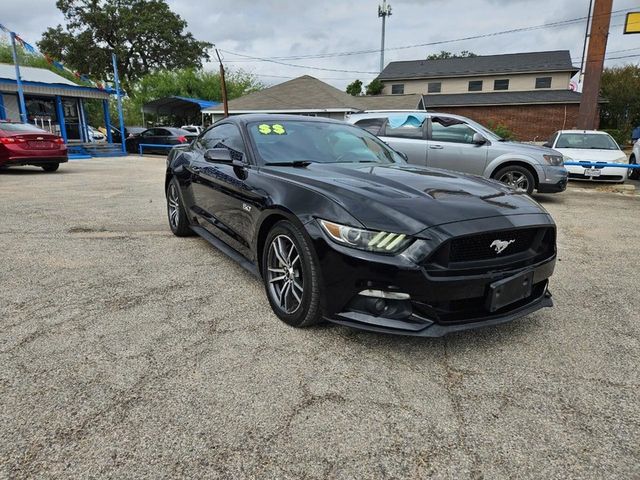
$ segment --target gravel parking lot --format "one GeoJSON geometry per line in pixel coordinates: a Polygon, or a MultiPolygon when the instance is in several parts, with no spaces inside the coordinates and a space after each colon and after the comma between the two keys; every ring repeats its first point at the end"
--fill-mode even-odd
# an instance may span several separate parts
{"type": "Polygon", "coordinates": [[[2,261],[0,267],[0,476],[7,478],[257,478],[640,478],[640,270],[639,266],[640,196],[577,190],[538,198],[556,219],[559,229],[559,263],[551,284],[557,306],[503,326],[433,340],[385,336],[330,326],[298,331],[279,322],[271,312],[260,282],[200,238],[178,239],[171,234],[166,221],[163,189],[164,159],[131,157],[71,162],[54,175],[28,168],[0,171],[2,261]]]}

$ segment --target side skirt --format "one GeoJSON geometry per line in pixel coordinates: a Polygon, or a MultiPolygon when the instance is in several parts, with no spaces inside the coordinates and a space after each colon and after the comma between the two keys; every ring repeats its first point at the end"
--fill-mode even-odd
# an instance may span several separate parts
{"type": "Polygon", "coordinates": [[[258,267],[257,266],[225,243],[216,237],[207,230],[200,226],[192,225],[190,228],[198,235],[203,238],[219,250],[238,263],[242,267],[257,278],[261,279],[258,267]]]}

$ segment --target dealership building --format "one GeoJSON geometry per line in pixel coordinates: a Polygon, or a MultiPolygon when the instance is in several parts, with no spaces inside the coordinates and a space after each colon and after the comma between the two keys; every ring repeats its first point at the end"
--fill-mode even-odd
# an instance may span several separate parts
{"type": "MultiPolygon", "coordinates": [[[[28,122],[60,136],[68,143],[81,143],[90,141],[85,103],[88,99],[101,101],[104,113],[104,125],[109,132],[111,124],[108,101],[109,95],[115,93],[113,90],[82,86],[75,83],[47,69],[30,67],[20,67],[20,76],[25,99],[28,122]]],[[[11,64],[0,64],[0,120],[21,121],[15,65],[11,64]]]]}

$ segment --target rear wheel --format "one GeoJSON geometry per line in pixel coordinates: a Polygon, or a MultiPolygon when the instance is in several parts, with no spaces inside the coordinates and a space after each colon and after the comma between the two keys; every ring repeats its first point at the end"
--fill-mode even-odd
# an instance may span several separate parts
{"type": "Polygon", "coordinates": [[[187,216],[178,191],[178,181],[173,177],[168,186],[166,195],[167,199],[167,209],[169,224],[174,235],[181,237],[193,235],[193,232],[190,227],[187,216]]]}
{"type": "Polygon", "coordinates": [[[41,166],[42,169],[46,172],[53,172],[57,171],[59,167],[59,163],[49,163],[51,164],[46,164],[41,166]]]}
{"type": "MultiPolygon", "coordinates": [[[[640,169],[628,169],[628,171],[627,175],[629,179],[636,180],[640,179],[640,169]]],[[[637,159],[636,161],[635,155],[631,155],[630,159],[629,160],[629,164],[633,164],[633,165],[637,164],[637,159]]]]}
{"type": "Polygon", "coordinates": [[[533,191],[535,187],[535,180],[533,175],[527,168],[517,165],[504,167],[495,173],[494,178],[501,182],[506,184],[518,191],[526,193],[530,195],[533,191]]]}
{"type": "Polygon", "coordinates": [[[268,299],[275,314],[284,322],[295,327],[307,327],[322,322],[322,314],[320,302],[320,282],[319,267],[309,244],[303,234],[294,224],[288,221],[280,221],[270,231],[265,242],[262,259],[262,269],[265,287],[268,299]]]}

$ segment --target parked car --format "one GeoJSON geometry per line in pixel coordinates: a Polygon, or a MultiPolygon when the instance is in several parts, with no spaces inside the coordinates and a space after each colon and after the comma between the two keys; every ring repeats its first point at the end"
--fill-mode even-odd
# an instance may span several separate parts
{"type": "Polygon", "coordinates": [[[166,145],[177,145],[189,143],[198,136],[188,131],[173,127],[153,127],[133,136],[128,137],[125,142],[127,152],[134,153],[139,153],[139,144],[154,145],[158,145],[158,147],[145,147],[143,152],[154,153],[167,154],[169,149],[166,145]]]}
{"type": "Polygon", "coordinates": [[[198,135],[203,132],[203,127],[198,125],[185,125],[181,127],[180,128],[194,134],[198,135]]]}
{"type": "MultiPolygon", "coordinates": [[[[125,139],[131,137],[132,137],[145,131],[147,129],[144,127],[134,126],[125,127],[125,139]]],[[[122,137],[120,131],[120,129],[112,126],[111,129],[112,135],[112,139],[114,143],[122,143],[122,137]]]]}
{"type": "MultiPolygon", "coordinates": [[[[640,164],[640,138],[634,144],[632,152],[629,159],[629,164],[640,164]]],[[[640,169],[628,169],[628,178],[635,180],[640,179],[640,169]]]]}
{"type": "Polygon", "coordinates": [[[89,126],[88,127],[90,141],[94,143],[102,143],[106,142],[106,136],[101,132],[93,127],[89,126]]]}
{"type": "Polygon", "coordinates": [[[67,148],[62,138],[58,136],[29,124],[13,122],[0,121],[0,167],[27,165],[39,166],[46,172],[54,172],[59,168],[59,164],[68,161],[67,148]]]}
{"type": "MultiPolygon", "coordinates": [[[[545,144],[563,154],[566,162],[572,161],[584,163],[613,163],[628,164],[627,156],[620,148],[614,139],[607,132],[591,130],[562,130],[554,133],[545,144]]],[[[627,168],[621,167],[587,167],[566,165],[570,180],[589,180],[605,182],[624,182],[627,177],[627,168]]]]}
{"type": "Polygon", "coordinates": [[[562,155],[550,149],[505,140],[477,122],[462,116],[430,112],[387,111],[352,114],[348,121],[378,136],[394,149],[406,155],[409,163],[478,175],[498,180],[530,195],[534,189],[541,193],[560,192],[566,190],[567,172],[563,166],[562,155]]]}
{"type": "Polygon", "coordinates": [[[487,179],[407,164],[403,157],[366,130],[336,120],[288,115],[237,115],[217,122],[189,146],[169,152],[165,182],[169,226],[177,237],[195,232],[262,279],[271,308],[281,320],[295,327],[306,327],[326,319],[342,325],[388,333],[429,336],[507,322],[553,304],[547,287],[556,259],[556,228],[550,215],[526,194],[487,179]]]}

